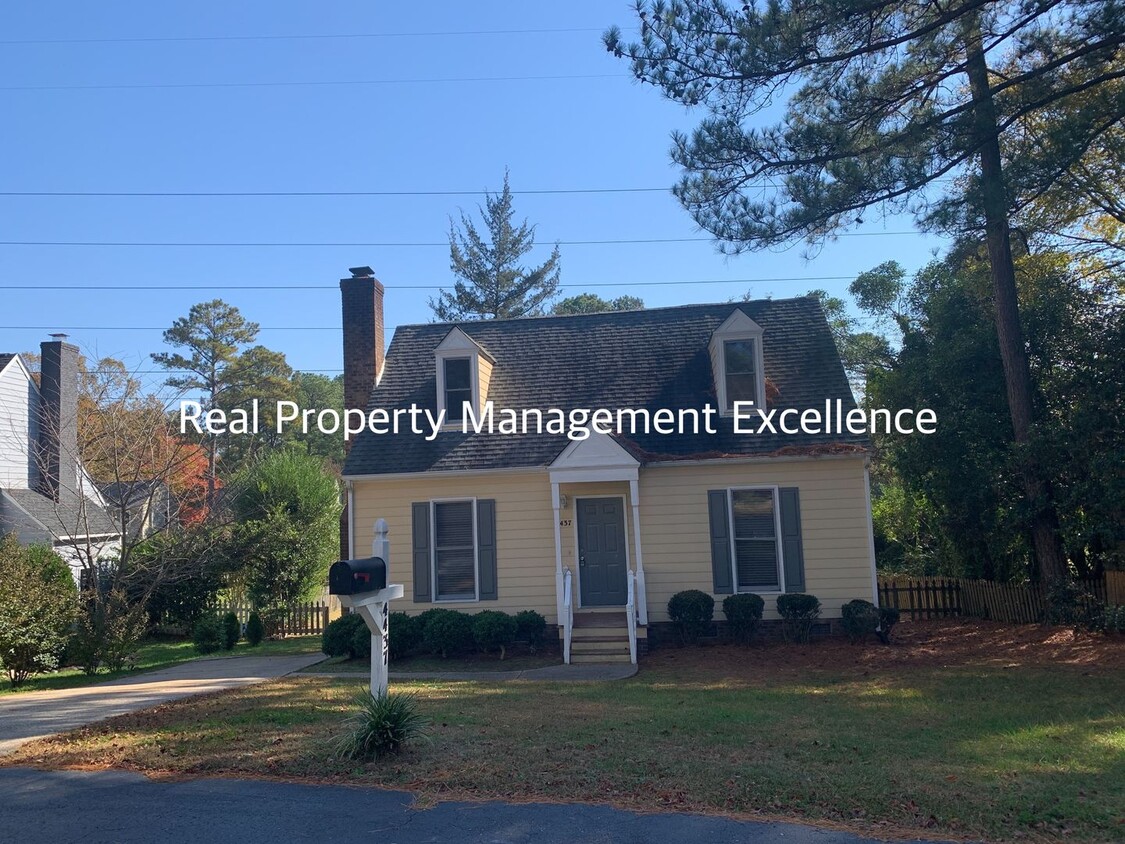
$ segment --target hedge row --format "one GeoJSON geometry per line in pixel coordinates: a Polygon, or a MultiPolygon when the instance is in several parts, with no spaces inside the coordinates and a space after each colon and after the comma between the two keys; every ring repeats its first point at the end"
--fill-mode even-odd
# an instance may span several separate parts
{"type": "MultiPolygon", "coordinates": [[[[434,607],[414,617],[400,611],[389,614],[388,656],[394,660],[422,652],[447,658],[473,652],[499,652],[501,660],[505,658],[508,648],[516,642],[525,642],[533,651],[543,646],[546,639],[546,620],[540,613],[528,610],[512,615],[497,610],[487,610],[472,614],[434,607]]],[[[326,627],[322,639],[322,651],[329,656],[346,656],[350,658],[367,658],[370,654],[370,634],[361,616],[353,613],[335,620],[326,627]]]]}
{"type": "MultiPolygon", "coordinates": [[[[701,590],[685,590],[672,596],[668,603],[668,614],[686,645],[695,642],[710,629],[714,615],[714,598],[701,590]]],[[[891,630],[900,617],[897,609],[879,608],[867,601],[853,600],[842,606],[843,627],[854,643],[874,633],[885,643],[889,641],[891,630]]],[[[821,604],[815,596],[802,593],[787,593],[777,597],[776,606],[783,623],[783,629],[786,640],[802,643],[808,642],[813,625],[820,614],[821,604]]],[[[752,642],[761,623],[765,604],[761,596],[750,593],[739,593],[725,597],[722,606],[732,640],[745,644],[752,642]]]]}

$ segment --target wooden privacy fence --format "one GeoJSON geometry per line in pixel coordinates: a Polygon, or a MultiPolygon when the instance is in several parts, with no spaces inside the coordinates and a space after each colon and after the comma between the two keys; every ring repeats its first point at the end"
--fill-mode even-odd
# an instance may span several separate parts
{"type": "MultiPolygon", "coordinates": [[[[964,615],[1012,623],[1036,623],[1042,620],[1046,609],[1045,589],[1039,584],[1017,584],[968,579],[931,577],[916,578],[880,577],[878,583],[880,605],[898,608],[903,615],[913,619],[964,615]]],[[[1125,604],[1125,572],[1110,571],[1106,577],[1077,581],[1087,596],[1081,600],[1086,604],[1125,604]]]]}
{"type": "MultiPolygon", "coordinates": [[[[276,633],[283,635],[304,635],[321,634],[330,621],[330,607],[328,603],[318,601],[294,604],[289,606],[268,618],[266,613],[261,614],[268,628],[272,620],[277,624],[276,633]]],[[[219,601],[214,609],[220,614],[234,612],[242,624],[246,623],[252,610],[248,607],[235,605],[230,602],[219,601]]]]}

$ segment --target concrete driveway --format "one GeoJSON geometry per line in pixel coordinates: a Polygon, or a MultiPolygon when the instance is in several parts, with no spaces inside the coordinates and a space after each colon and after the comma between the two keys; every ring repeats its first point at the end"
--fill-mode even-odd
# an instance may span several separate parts
{"type": "Polygon", "coordinates": [[[304,654],[296,656],[232,657],[190,661],[168,668],[75,689],[7,694],[0,697],[0,756],[9,753],[28,741],[115,716],[193,695],[240,687],[280,677],[316,663],[326,658],[321,654],[304,654]]]}
{"type": "Polygon", "coordinates": [[[381,844],[419,844],[431,842],[527,844],[670,844],[684,842],[773,844],[864,844],[875,839],[806,826],[682,814],[639,814],[601,806],[570,804],[443,803],[426,810],[415,809],[409,793],[376,789],[227,779],[157,782],[129,772],[42,771],[13,767],[0,770],[0,830],[13,830],[22,844],[54,844],[64,842],[131,844],[195,844],[200,841],[269,844],[280,842],[377,842],[381,844]]]}

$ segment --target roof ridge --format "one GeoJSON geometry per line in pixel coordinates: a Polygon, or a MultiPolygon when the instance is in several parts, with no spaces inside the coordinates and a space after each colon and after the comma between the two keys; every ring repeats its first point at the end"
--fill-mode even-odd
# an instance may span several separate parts
{"type": "Polygon", "coordinates": [[[396,328],[434,327],[447,326],[451,328],[469,325],[481,325],[550,320],[560,320],[595,317],[618,316],[629,314],[650,314],[654,312],[712,308],[727,306],[736,307],[761,303],[777,304],[801,301],[816,298],[810,295],[790,297],[703,303],[693,303],[622,310],[615,310],[573,314],[545,314],[532,316],[419,323],[400,323],[396,328]]]}

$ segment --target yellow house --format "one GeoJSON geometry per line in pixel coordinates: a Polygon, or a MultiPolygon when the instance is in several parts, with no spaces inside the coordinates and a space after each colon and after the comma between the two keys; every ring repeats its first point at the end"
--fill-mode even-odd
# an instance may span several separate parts
{"type": "Polygon", "coordinates": [[[856,406],[818,301],[809,297],[525,319],[399,326],[383,357],[383,287],[365,267],[342,282],[346,407],[364,409],[378,424],[356,437],[345,464],[347,545],[360,557],[371,547],[376,519],[386,519],[393,549],[390,578],[405,585],[405,598],[394,607],[414,614],[436,605],[468,612],[536,610],[559,627],[567,660],[631,659],[644,650],[648,634],[668,624],[667,600],[679,590],[700,589],[716,597],[716,618],[722,619],[721,600],[734,592],[754,592],[766,600],[766,619],[776,619],[775,597],[786,592],[808,592],[820,598],[824,621],[839,618],[841,604],[856,598],[877,601],[865,434],[747,431],[747,410],[795,419],[807,412],[845,414],[856,406]]]}

